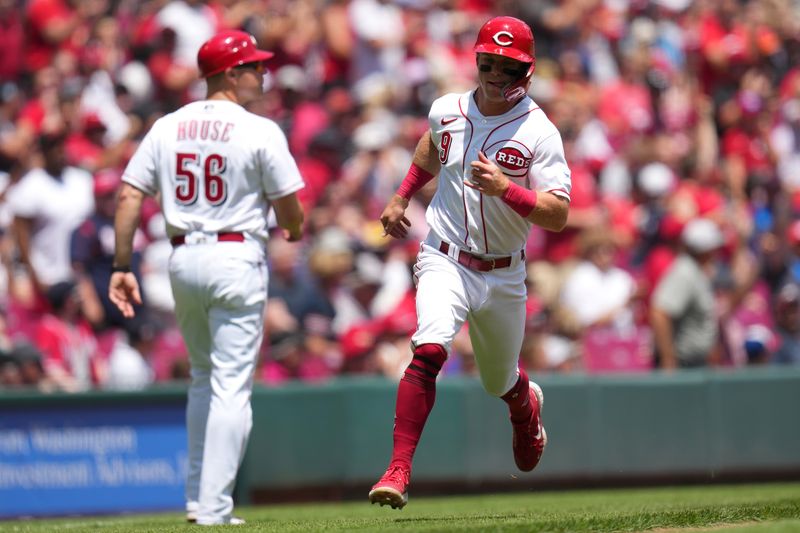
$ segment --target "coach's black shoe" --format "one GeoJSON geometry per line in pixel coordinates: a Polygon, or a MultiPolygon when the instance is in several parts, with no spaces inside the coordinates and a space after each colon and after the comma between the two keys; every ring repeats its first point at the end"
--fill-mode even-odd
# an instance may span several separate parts
{"type": "Polygon", "coordinates": [[[511,420],[513,429],[513,450],[515,462],[519,470],[527,472],[533,470],[539,462],[547,442],[547,436],[541,420],[541,415],[543,404],[543,393],[539,385],[529,380],[529,400],[532,406],[531,415],[528,419],[520,421],[511,420]]]}
{"type": "Polygon", "coordinates": [[[382,506],[388,504],[394,509],[401,509],[408,503],[408,497],[407,488],[410,478],[410,471],[404,467],[396,465],[392,465],[372,488],[369,494],[369,499],[372,504],[378,503],[382,506]]]}

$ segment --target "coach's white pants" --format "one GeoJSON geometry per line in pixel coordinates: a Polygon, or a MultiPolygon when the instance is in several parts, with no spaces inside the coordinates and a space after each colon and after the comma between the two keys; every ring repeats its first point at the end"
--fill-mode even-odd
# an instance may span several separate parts
{"type": "Polygon", "coordinates": [[[238,469],[244,454],[252,425],[251,396],[253,374],[263,336],[263,318],[267,293],[267,270],[263,253],[255,243],[220,242],[207,244],[178,246],[173,252],[170,262],[170,275],[176,306],[176,316],[190,356],[192,380],[187,402],[187,425],[189,456],[188,478],[186,488],[187,510],[197,509],[197,523],[202,524],[226,523],[230,520],[233,508],[232,494],[238,469]]]}
{"type": "Polygon", "coordinates": [[[469,321],[469,331],[482,384],[486,391],[495,396],[502,396],[516,383],[518,372],[518,361],[524,334],[527,292],[524,281],[526,273],[523,261],[515,260],[510,267],[483,273],[468,269],[424,242],[413,270],[417,284],[416,302],[418,328],[411,340],[415,346],[428,343],[442,344],[449,353],[454,338],[465,322],[469,321]]]}

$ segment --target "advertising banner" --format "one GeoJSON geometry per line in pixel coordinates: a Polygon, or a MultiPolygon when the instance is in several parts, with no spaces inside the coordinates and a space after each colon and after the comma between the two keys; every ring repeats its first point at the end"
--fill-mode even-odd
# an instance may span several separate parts
{"type": "Polygon", "coordinates": [[[37,408],[0,412],[0,517],[36,516],[125,512],[182,509],[184,504],[183,492],[187,465],[187,443],[185,425],[185,404],[177,402],[165,404],[86,406],[37,408]]]}

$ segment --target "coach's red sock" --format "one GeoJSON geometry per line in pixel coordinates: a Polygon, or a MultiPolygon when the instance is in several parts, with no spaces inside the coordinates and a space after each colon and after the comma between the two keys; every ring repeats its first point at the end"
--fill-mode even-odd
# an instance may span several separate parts
{"type": "Polygon", "coordinates": [[[398,389],[393,439],[394,443],[391,465],[403,466],[410,471],[414,453],[429,414],[434,405],[436,392],[436,378],[447,357],[445,348],[438,344],[422,344],[415,349],[413,358],[400,381],[398,389]]]}
{"type": "Polygon", "coordinates": [[[501,398],[508,404],[512,421],[524,421],[529,419],[531,415],[532,409],[529,399],[529,379],[527,374],[524,369],[519,368],[519,376],[517,381],[513,387],[504,395],[501,398]]]}

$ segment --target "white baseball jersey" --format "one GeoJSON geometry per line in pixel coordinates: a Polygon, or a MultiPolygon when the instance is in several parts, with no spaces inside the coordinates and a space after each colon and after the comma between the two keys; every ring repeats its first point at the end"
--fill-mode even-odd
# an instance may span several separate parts
{"type": "Polygon", "coordinates": [[[471,175],[471,162],[479,160],[478,151],[482,152],[516,183],[525,188],[549,192],[569,199],[571,187],[570,172],[565,160],[560,134],[532,99],[525,98],[506,113],[496,116],[485,116],[480,112],[471,91],[464,94],[448,94],[433,102],[429,116],[432,138],[439,151],[440,168],[437,191],[425,215],[432,234],[422,244],[414,270],[417,286],[417,305],[418,327],[411,341],[414,346],[430,343],[442,345],[448,350],[465,321],[469,321],[469,332],[482,384],[490,394],[501,396],[513,386],[517,379],[518,359],[525,331],[526,273],[523,253],[531,224],[506,205],[501,198],[487,196],[465,185],[464,178],[471,175]],[[464,267],[454,259],[461,249],[480,255],[511,257],[509,266],[480,272],[464,267]],[[453,243],[446,256],[439,248],[440,239],[453,243]]]}
{"type": "Polygon", "coordinates": [[[441,238],[477,254],[505,255],[523,250],[532,224],[516,213],[498,197],[490,197],[464,185],[463,180],[471,174],[470,162],[479,160],[477,152],[481,151],[515,183],[526,188],[549,192],[569,199],[571,188],[570,171],[566,162],[560,134],[536,103],[531,98],[524,98],[508,112],[495,116],[485,116],[479,111],[473,95],[474,90],[463,94],[448,94],[437,99],[432,105],[429,115],[429,121],[433,141],[439,150],[440,169],[437,191],[427,211],[426,217],[428,226],[441,238]]]}
{"type": "Polygon", "coordinates": [[[249,112],[236,103],[222,100],[204,100],[191,103],[158,120],[147,134],[124,172],[122,180],[151,195],[160,192],[167,233],[171,237],[196,231],[211,232],[242,232],[263,240],[267,239],[268,200],[282,197],[301,189],[304,185],[296,164],[289,151],[285,135],[273,121],[249,112]]]}

